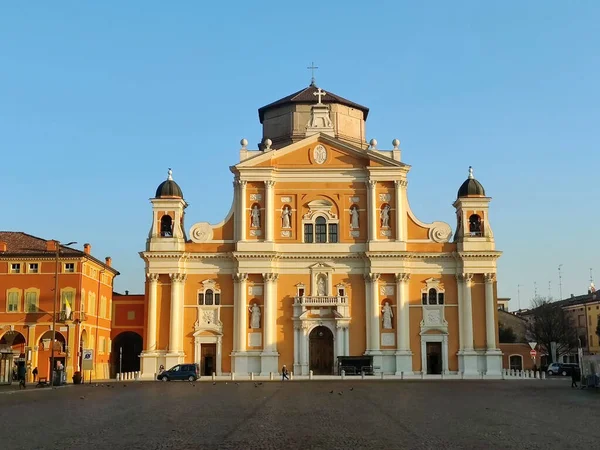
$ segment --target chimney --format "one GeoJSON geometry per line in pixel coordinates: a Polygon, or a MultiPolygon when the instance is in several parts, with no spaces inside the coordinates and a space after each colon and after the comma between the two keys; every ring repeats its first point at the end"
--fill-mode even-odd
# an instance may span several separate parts
{"type": "Polygon", "coordinates": [[[52,252],[56,252],[57,248],[57,241],[53,240],[48,240],[50,241],[46,241],[46,251],[52,252]]]}
{"type": "Polygon", "coordinates": [[[89,243],[85,243],[84,246],[84,253],[89,255],[91,252],[91,245],[89,243]]]}
{"type": "Polygon", "coordinates": [[[6,242],[0,241],[0,252],[6,252],[7,250],[7,244],[6,242]]]}
{"type": "Polygon", "coordinates": [[[125,290],[125,295],[129,295],[129,291],[127,290],[125,290]]]}
{"type": "Polygon", "coordinates": [[[112,263],[112,258],[108,256],[108,257],[105,258],[105,262],[106,266],[111,267],[112,263]]]}

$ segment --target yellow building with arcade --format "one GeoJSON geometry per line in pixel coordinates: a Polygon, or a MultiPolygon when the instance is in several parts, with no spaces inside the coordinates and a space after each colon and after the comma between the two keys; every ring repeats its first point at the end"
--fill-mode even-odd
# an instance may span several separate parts
{"type": "Polygon", "coordinates": [[[390,150],[379,150],[376,140],[365,141],[368,108],[323,90],[314,84],[258,110],[264,136],[258,150],[250,150],[242,139],[238,163],[232,166],[234,196],[230,212],[220,224],[194,223],[186,233],[184,217],[188,205],[170,170],[152,198],[152,223],[145,250],[140,253],[146,265],[146,312],[141,369],[143,378],[154,378],[162,364],[167,368],[186,362],[198,362],[204,375],[238,375],[278,373],[284,364],[296,375],[330,375],[358,364],[386,374],[460,374],[466,377],[501,375],[502,355],[498,347],[497,324],[496,251],[488,214],[490,200],[471,170],[453,203],[458,221],[455,232],[444,222],[422,223],[411,211],[407,195],[409,165],[403,162],[398,139],[390,150]]]}

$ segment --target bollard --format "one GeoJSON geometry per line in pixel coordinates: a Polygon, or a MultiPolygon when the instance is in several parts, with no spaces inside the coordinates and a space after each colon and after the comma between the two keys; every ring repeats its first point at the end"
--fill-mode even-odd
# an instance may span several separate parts
{"type": "Polygon", "coordinates": [[[365,375],[364,371],[361,371],[361,379],[364,380],[365,376],[365,375]]]}
{"type": "Polygon", "coordinates": [[[506,380],[506,370],[504,369],[502,369],[502,379],[505,380],[506,380]]]}
{"type": "Polygon", "coordinates": [[[309,372],[309,380],[313,380],[313,372],[311,369],[309,372]]]}
{"type": "Polygon", "coordinates": [[[211,377],[214,382],[216,378],[216,373],[214,372],[213,372],[211,377]]]}
{"type": "Polygon", "coordinates": [[[542,371],[541,374],[541,378],[542,380],[546,379],[546,372],[542,371]]]}
{"type": "Polygon", "coordinates": [[[534,377],[535,379],[539,379],[540,378],[539,375],[539,371],[534,371],[534,377]]]}
{"type": "Polygon", "coordinates": [[[461,380],[464,380],[464,372],[465,371],[461,372],[461,380]]]}
{"type": "Polygon", "coordinates": [[[254,379],[254,374],[252,371],[250,374],[250,380],[253,381],[254,379]]]}
{"type": "Polygon", "coordinates": [[[120,373],[117,373],[116,376],[116,381],[120,381],[120,373]]]}
{"type": "Polygon", "coordinates": [[[382,371],[380,375],[380,379],[383,380],[384,380],[384,372],[382,371]]]}
{"type": "Polygon", "coordinates": [[[293,380],[293,371],[290,371],[289,376],[290,381],[293,380]]]}
{"type": "Polygon", "coordinates": [[[404,373],[402,370],[401,375],[401,380],[404,380],[404,373]]]}
{"type": "Polygon", "coordinates": [[[341,379],[344,380],[345,378],[345,370],[342,370],[341,373],[341,379]]]}
{"type": "Polygon", "coordinates": [[[269,376],[270,381],[273,381],[274,379],[274,374],[275,373],[271,372],[270,371],[269,376]]]}
{"type": "Polygon", "coordinates": [[[425,377],[425,373],[423,370],[421,373],[421,379],[423,380],[425,377]]]}
{"type": "Polygon", "coordinates": [[[235,380],[235,373],[233,372],[231,372],[231,379],[232,381],[235,380]]]}
{"type": "Polygon", "coordinates": [[[441,379],[444,380],[445,378],[445,373],[443,370],[441,373],[441,379]]]}

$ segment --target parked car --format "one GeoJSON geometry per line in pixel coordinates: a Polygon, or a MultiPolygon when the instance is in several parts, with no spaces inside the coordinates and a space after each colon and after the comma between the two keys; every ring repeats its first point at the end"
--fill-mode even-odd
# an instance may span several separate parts
{"type": "Polygon", "coordinates": [[[200,376],[199,364],[180,364],[162,372],[157,375],[157,380],[165,381],[179,380],[196,381],[200,376]]]}
{"type": "Polygon", "coordinates": [[[553,363],[548,366],[547,373],[550,376],[555,375],[570,376],[573,370],[578,369],[578,364],[568,363],[553,363]]]}

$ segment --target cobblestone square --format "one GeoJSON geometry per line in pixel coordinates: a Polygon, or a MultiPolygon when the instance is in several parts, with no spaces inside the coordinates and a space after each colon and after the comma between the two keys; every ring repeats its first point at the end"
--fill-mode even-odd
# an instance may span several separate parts
{"type": "Polygon", "coordinates": [[[506,449],[595,448],[600,440],[600,429],[595,425],[600,392],[570,389],[570,380],[468,381],[346,381],[276,382],[195,382],[137,382],[63,387],[55,389],[28,389],[22,392],[6,391],[0,394],[0,449],[244,449],[506,449]]]}

